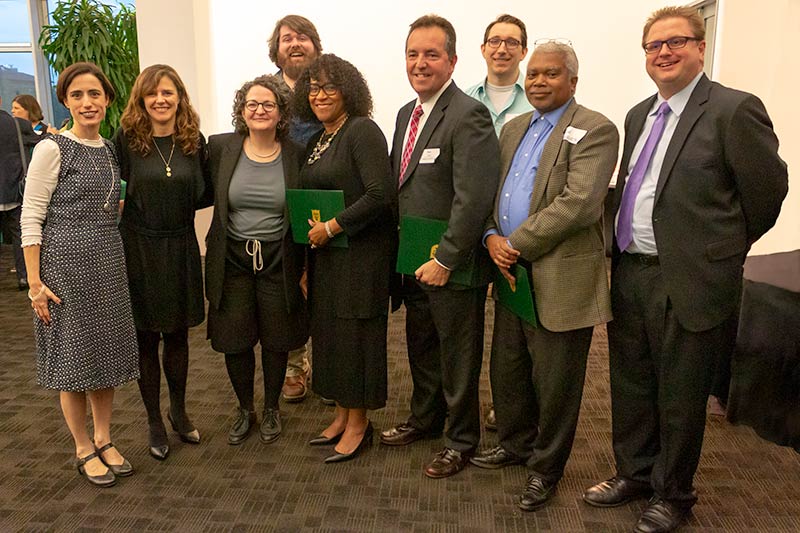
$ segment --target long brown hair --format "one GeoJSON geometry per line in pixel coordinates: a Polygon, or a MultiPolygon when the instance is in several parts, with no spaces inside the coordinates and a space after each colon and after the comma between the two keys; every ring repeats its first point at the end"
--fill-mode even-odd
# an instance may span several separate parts
{"type": "Polygon", "coordinates": [[[178,74],[171,66],[160,64],[155,64],[144,69],[135,81],[128,102],[121,118],[121,126],[127,138],[131,150],[143,156],[148,155],[152,150],[152,126],[150,117],[144,105],[144,96],[154,92],[162,77],[166,76],[173,82],[178,92],[179,100],[177,108],[175,126],[175,137],[176,143],[185,155],[193,155],[198,151],[200,137],[199,116],[192,106],[186,88],[178,74]]]}

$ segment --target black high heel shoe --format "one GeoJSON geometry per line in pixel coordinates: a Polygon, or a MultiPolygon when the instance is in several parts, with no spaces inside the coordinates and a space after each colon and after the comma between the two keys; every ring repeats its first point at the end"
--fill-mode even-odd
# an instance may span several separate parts
{"type": "Polygon", "coordinates": [[[110,487],[116,484],[116,477],[111,469],[109,468],[106,473],[98,476],[92,476],[87,473],[84,465],[89,461],[95,458],[100,458],[97,451],[92,453],[81,458],[76,459],[75,464],[79,474],[86,477],[87,481],[92,485],[103,488],[110,487]]]}
{"type": "Polygon", "coordinates": [[[100,459],[110,470],[115,476],[122,477],[126,477],[131,475],[134,473],[134,469],[128,460],[123,458],[123,463],[116,465],[108,463],[104,458],[102,454],[105,451],[111,448],[115,448],[113,443],[110,442],[99,448],[95,448],[97,454],[100,459]]]}
{"type": "Polygon", "coordinates": [[[196,444],[200,443],[201,438],[198,430],[194,428],[189,431],[185,432],[181,432],[178,427],[172,416],[171,412],[167,412],[167,417],[174,431],[178,434],[181,441],[192,444],[196,444]]]}
{"type": "Polygon", "coordinates": [[[358,446],[350,453],[341,453],[337,452],[323,460],[326,463],[332,463],[348,461],[353,459],[359,455],[363,449],[371,445],[374,431],[370,420],[364,435],[358,446]]]}
{"type": "Polygon", "coordinates": [[[344,432],[344,430],[338,434],[329,438],[321,434],[318,436],[309,440],[308,444],[312,446],[316,446],[333,445],[337,444],[340,440],[344,432]]]}

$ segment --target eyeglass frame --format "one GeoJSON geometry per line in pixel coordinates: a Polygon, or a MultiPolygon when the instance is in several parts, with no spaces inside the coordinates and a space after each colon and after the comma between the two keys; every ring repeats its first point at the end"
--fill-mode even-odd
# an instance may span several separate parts
{"type": "Polygon", "coordinates": [[[279,107],[277,103],[272,101],[267,100],[262,102],[252,99],[244,102],[244,108],[248,111],[255,114],[258,110],[259,106],[263,108],[264,112],[269,113],[273,112],[279,107]],[[255,104],[255,107],[252,105],[255,104]]]}
{"type": "Polygon", "coordinates": [[[656,40],[643,43],[642,47],[647,55],[660,52],[665,43],[669,50],[685,48],[689,41],[703,41],[703,39],[691,36],[674,36],[664,40],[656,40]],[[671,45],[670,42],[676,40],[684,40],[682,44],[671,45]],[[654,45],[658,44],[657,48],[652,48],[652,50],[648,50],[648,45],[654,45]]]}
{"type": "Polygon", "coordinates": [[[555,43],[559,44],[566,45],[572,48],[573,44],[570,39],[562,38],[541,38],[534,41],[534,48],[541,45],[551,43],[555,43]]]}
{"type": "Polygon", "coordinates": [[[515,38],[510,38],[504,39],[495,36],[488,39],[483,43],[493,49],[500,49],[501,44],[505,44],[507,51],[515,50],[522,45],[521,41],[515,38]],[[491,43],[496,40],[496,45],[491,43]]]}
{"type": "Polygon", "coordinates": [[[334,96],[340,93],[340,89],[338,85],[329,82],[323,85],[315,84],[313,83],[309,84],[309,96],[316,96],[322,91],[328,96],[334,96]]]}

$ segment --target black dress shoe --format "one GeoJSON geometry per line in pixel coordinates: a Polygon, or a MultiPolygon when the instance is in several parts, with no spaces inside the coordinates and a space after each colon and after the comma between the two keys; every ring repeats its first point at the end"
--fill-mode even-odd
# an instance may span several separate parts
{"type": "Polygon", "coordinates": [[[590,505],[597,507],[616,507],[638,498],[647,498],[652,494],[652,490],[648,484],[636,481],[624,477],[616,476],[610,479],[593,486],[586,490],[583,496],[583,500],[590,505]]]}
{"type": "Polygon", "coordinates": [[[97,454],[100,459],[111,471],[116,477],[124,477],[131,476],[134,472],[132,465],[130,464],[128,460],[123,458],[123,463],[119,464],[112,464],[106,461],[102,454],[107,450],[115,447],[113,443],[110,442],[99,448],[95,448],[97,454]]]}
{"type": "Polygon", "coordinates": [[[186,420],[187,425],[192,429],[184,428],[179,429],[170,411],[168,412],[167,417],[170,422],[173,429],[178,434],[181,441],[192,444],[196,444],[200,443],[201,438],[198,430],[192,426],[191,422],[188,421],[188,417],[184,414],[183,418],[186,420]]]}
{"type": "Polygon", "coordinates": [[[309,440],[308,444],[312,446],[334,445],[339,442],[344,432],[343,430],[341,433],[332,437],[326,437],[321,434],[318,436],[309,440]]]}
{"type": "Polygon", "coordinates": [[[246,409],[239,408],[237,418],[230,430],[228,436],[228,443],[231,445],[239,445],[248,437],[251,429],[256,423],[256,414],[246,409]]]}
{"type": "Polygon", "coordinates": [[[676,530],[684,520],[688,514],[688,509],[683,509],[674,505],[659,497],[655,496],[649,502],[647,506],[642,513],[634,529],[634,533],[666,533],[676,530]]]}
{"type": "Polygon", "coordinates": [[[487,414],[485,418],[484,425],[485,428],[490,431],[497,431],[497,424],[496,413],[494,407],[492,406],[487,414]]]}
{"type": "Polygon", "coordinates": [[[449,477],[461,471],[467,465],[472,454],[468,452],[462,452],[446,447],[434,458],[432,462],[427,465],[424,472],[426,476],[435,479],[449,477]]]}
{"type": "Polygon", "coordinates": [[[350,453],[341,453],[337,452],[323,460],[326,463],[332,463],[348,461],[353,459],[359,455],[361,451],[372,444],[374,430],[370,420],[361,441],[355,449],[350,453]]]}
{"type": "Polygon", "coordinates": [[[553,496],[556,490],[557,484],[548,482],[537,476],[533,475],[529,475],[527,479],[526,486],[520,498],[518,505],[523,511],[534,511],[545,505],[553,496]]]}
{"type": "Polygon", "coordinates": [[[430,433],[414,427],[406,422],[404,422],[381,433],[380,440],[382,444],[392,446],[404,446],[412,443],[418,440],[428,438],[435,438],[439,434],[430,433]]]}
{"type": "Polygon", "coordinates": [[[521,458],[506,450],[499,445],[491,449],[486,450],[472,457],[469,461],[476,466],[488,469],[499,469],[507,466],[523,464],[525,461],[521,458]]]}
{"type": "Polygon", "coordinates": [[[92,459],[99,458],[98,452],[96,451],[81,458],[77,458],[75,464],[78,471],[81,475],[85,476],[89,483],[95,486],[103,488],[110,487],[116,484],[116,477],[109,467],[106,473],[98,476],[92,476],[85,472],[85,464],[92,459]]]}
{"type": "Polygon", "coordinates": [[[161,445],[159,446],[149,446],[148,449],[150,455],[154,458],[161,461],[165,460],[169,454],[169,445],[161,445]]]}
{"type": "Polygon", "coordinates": [[[259,437],[262,443],[267,444],[274,442],[281,435],[282,427],[280,413],[278,409],[268,408],[264,410],[262,421],[260,428],[259,437]]]}

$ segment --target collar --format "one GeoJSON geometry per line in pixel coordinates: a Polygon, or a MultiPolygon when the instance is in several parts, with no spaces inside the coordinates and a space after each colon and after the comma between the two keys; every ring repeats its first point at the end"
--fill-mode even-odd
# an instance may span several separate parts
{"type": "Polygon", "coordinates": [[[434,107],[443,93],[452,83],[452,78],[449,78],[443,85],[435,94],[424,103],[420,102],[419,96],[416,100],[415,109],[417,105],[421,105],[425,116],[429,116],[434,107]]]}
{"type": "MultiPolygon", "coordinates": [[[[517,87],[524,93],[525,90],[524,83],[526,75],[525,72],[520,71],[519,75],[517,79],[513,85],[517,87]]],[[[478,87],[478,94],[485,94],[488,84],[488,79],[486,76],[478,87]]]]}
{"type": "Polygon", "coordinates": [[[554,127],[555,127],[568,107],[574,102],[574,97],[571,97],[568,101],[558,108],[542,115],[538,110],[534,109],[529,126],[533,125],[541,116],[554,127]]]}
{"type": "Polygon", "coordinates": [[[701,70],[689,84],[670,98],[666,100],[659,94],[657,94],[657,98],[652,107],[649,114],[654,114],[663,101],[667,101],[672,112],[679,118],[688,103],[691,95],[703,74],[701,70]]]}

